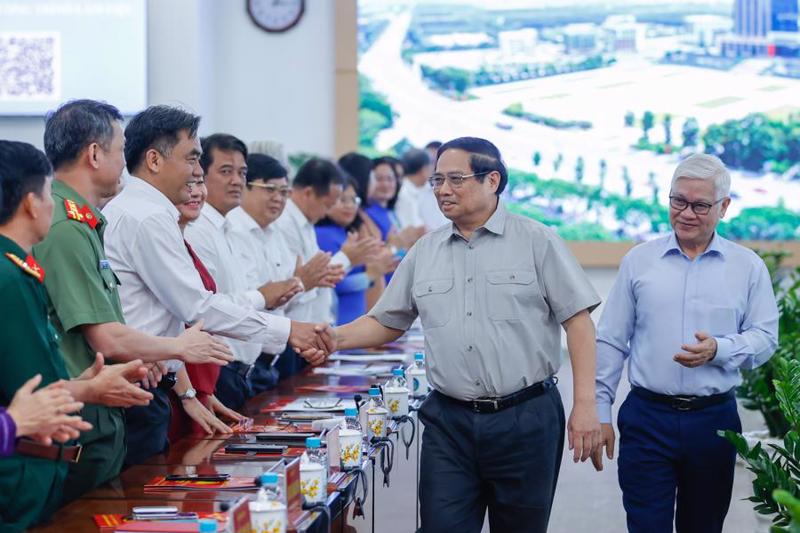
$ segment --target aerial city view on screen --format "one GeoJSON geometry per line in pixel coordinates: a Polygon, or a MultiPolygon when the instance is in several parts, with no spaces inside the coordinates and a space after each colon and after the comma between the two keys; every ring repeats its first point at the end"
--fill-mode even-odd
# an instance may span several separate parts
{"type": "Polygon", "coordinates": [[[511,0],[502,2],[459,0],[359,0],[360,149],[373,153],[402,152],[405,148],[465,135],[484,136],[498,145],[511,171],[507,199],[511,209],[556,227],[564,238],[576,240],[644,240],[668,230],[667,200],[672,172],[681,158],[698,150],[718,155],[731,170],[733,201],[719,232],[733,239],[800,239],[800,42],[797,0],[511,0]]]}

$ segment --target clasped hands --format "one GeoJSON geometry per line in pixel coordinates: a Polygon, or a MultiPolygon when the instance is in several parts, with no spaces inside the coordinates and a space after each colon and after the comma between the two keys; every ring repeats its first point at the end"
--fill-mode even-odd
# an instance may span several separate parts
{"type": "Polygon", "coordinates": [[[318,324],[292,321],[289,339],[289,344],[305,359],[312,365],[319,365],[325,362],[330,354],[336,350],[336,341],[334,332],[330,325],[322,323],[318,324]]]}

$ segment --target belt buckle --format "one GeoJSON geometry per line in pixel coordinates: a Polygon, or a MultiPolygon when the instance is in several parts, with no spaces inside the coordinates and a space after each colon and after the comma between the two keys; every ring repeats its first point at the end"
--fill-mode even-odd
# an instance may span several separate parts
{"type": "Polygon", "coordinates": [[[499,409],[499,403],[497,399],[476,399],[472,401],[472,407],[473,411],[477,413],[481,413],[482,411],[480,407],[483,404],[491,404],[493,407],[496,413],[499,409]]]}
{"type": "Polygon", "coordinates": [[[672,408],[679,411],[691,411],[693,398],[677,396],[673,398],[671,405],[672,408]]]}
{"type": "Polygon", "coordinates": [[[76,455],[74,459],[70,460],[71,463],[78,463],[82,454],[82,445],[78,444],[77,447],[77,451],[76,455]]]}

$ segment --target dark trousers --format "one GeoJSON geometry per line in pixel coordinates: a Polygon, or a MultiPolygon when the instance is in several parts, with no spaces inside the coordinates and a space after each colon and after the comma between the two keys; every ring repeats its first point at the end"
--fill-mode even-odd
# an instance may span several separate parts
{"type": "Polygon", "coordinates": [[[273,356],[266,354],[262,354],[255,362],[249,378],[250,385],[252,389],[252,393],[256,395],[266,391],[274,389],[277,384],[279,375],[278,371],[272,364],[273,356]]]}
{"type": "Polygon", "coordinates": [[[68,464],[68,473],[64,488],[64,505],[118,475],[122,467],[126,452],[125,447],[125,421],[122,409],[105,407],[100,405],[86,404],[81,412],[82,418],[93,425],[92,429],[80,435],[79,442],[83,447],[79,462],[68,464]]]}
{"type": "Polygon", "coordinates": [[[292,347],[287,345],[286,348],[275,365],[275,369],[278,371],[279,379],[284,379],[298,373],[304,369],[307,365],[306,361],[294,351],[292,347]]]}
{"type": "Polygon", "coordinates": [[[247,400],[253,397],[254,395],[248,379],[239,371],[240,367],[240,363],[231,363],[221,367],[215,390],[215,395],[220,402],[227,407],[236,411],[240,410],[247,400]]]}
{"type": "Polygon", "coordinates": [[[125,409],[125,435],[126,455],[123,466],[127,467],[141,463],[146,459],[154,455],[165,452],[168,448],[168,431],[171,409],[167,392],[157,387],[148,390],[154,395],[148,406],[138,406],[125,409]]]}
{"type": "Polygon", "coordinates": [[[561,460],[564,441],[565,417],[559,392],[554,386],[542,395],[496,413],[478,414],[436,392],[431,394],[419,411],[420,419],[425,426],[422,438],[420,490],[421,521],[423,533],[480,533],[487,509],[492,533],[542,533],[546,531],[561,460]]]}
{"type": "Polygon", "coordinates": [[[734,398],[724,403],[693,411],[678,411],[669,406],[640,396],[633,391],[621,406],[618,416],[620,439],[618,472],[629,533],[673,533],[673,519],[677,533],[720,533],[729,507],[734,476],[735,450],[727,440],[717,435],[717,430],[729,429],[741,433],[741,425],[734,398]]]}

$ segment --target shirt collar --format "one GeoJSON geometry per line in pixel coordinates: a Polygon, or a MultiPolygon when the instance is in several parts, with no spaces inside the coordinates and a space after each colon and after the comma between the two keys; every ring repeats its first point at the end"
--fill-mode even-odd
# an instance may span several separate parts
{"type": "Polygon", "coordinates": [[[208,203],[205,203],[202,209],[202,214],[210,221],[212,225],[218,229],[223,229],[225,222],[225,217],[215,208],[208,203]]]}
{"type": "MultiPolygon", "coordinates": [[[[483,229],[491,233],[498,235],[503,235],[507,218],[508,218],[508,212],[502,200],[498,199],[498,203],[494,212],[484,224],[476,229],[483,229]]],[[[446,233],[446,237],[461,236],[454,222],[451,222],[450,232],[446,233]]]]}
{"type": "MultiPolygon", "coordinates": [[[[700,256],[710,254],[724,257],[724,242],[717,232],[715,232],[707,248],[700,256]]],[[[666,242],[662,253],[662,257],[674,253],[684,254],[677,240],[675,232],[673,230],[670,234],[666,242]]]]}
{"type": "Polygon", "coordinates": [[[139,192],[147,199],[167,210],[174,218],[177,222],[180,217],[180,213],[175,205],[158,189],[146,181],[135,176],[130,176],[128,181],[126,187],[139,192]]]}
{"type": "Polygon", "coordinates": [[[296,223],[302,227],[313,227],[313,226],[297,205],[293,201],[290,197],[287,201],[286,205],[284,209],[284,214],[286,214],[290,217],[295,220],[296,223]]]}
{"type": "Polygon", "coordinates": [[[99,229],[106,224],[106,220],[100,211],[93,206],[81,195],[69,185],[58,179],[53,179],[51,187],[52,187],[52,195],[62,200],[71,200],[76,203],[79,207],[88,206],[92,213],[98,221],[97,229],[99,229]]]}
{"type": "Polygon", "coordinates": [[[262,231],[262,229],[253,217],[249,214],[240,206],[238,206],[231,211],[226,217],[235,225],[249,232],[258,231],[262,231]]]}

